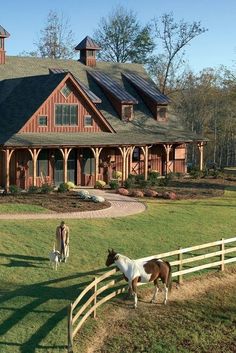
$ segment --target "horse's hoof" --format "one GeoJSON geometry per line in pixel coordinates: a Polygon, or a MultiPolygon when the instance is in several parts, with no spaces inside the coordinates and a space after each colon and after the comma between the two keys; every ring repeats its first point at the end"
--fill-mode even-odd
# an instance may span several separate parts
{"type": "Polygon", "coordinates": [[[165,306],[167,303],[166,299],[163,303],[165,306]]]}
{"type": "Polygon", "coordinates": [[[152,298],[151,303],[156,304],[157,304],[157,300],[153,300],[152,298]]]}

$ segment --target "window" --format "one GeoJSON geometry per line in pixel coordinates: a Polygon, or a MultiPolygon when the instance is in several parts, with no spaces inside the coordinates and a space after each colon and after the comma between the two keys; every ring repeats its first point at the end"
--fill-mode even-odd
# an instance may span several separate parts
{"type": "Polygon", "coordinates": [[[95,57],[95,50],[87,50],[87,56],[90,57],[95,57]]]}
{"type": "Polygon", "coordinates": [[[85,115],[84,118],[84,126],[88,127],[93,125],[93,120],[91,115],[85,115]]]}
{"type": "Polygon", "coordinates": [[[70,88],[66,83],[61,90],[61,92],[67,99],[68,97],[72,91],[71,90],[70,88]]]}
{"type": "Polygon", "coordinates": [[[38,119],[38,125],[43,126],[47,126],[47,116],[39,116],[38,119]]]}
{"type": "Polygon", "coordinates": [[[38,177],[44,177],[49,175],[48,157],[48,151],[46,150],[42,150],[39,154],[37,161],[36,169],[36,173],[38,177]]]}
{"type": "Polygon", "coordinates": [[[131,105],[127,106],[123,106],[122,113],[122,119],[125,121],[130,121],[132,119],[133,113],[133,106],[131,105]]]}
{"type": "Polygon", "coordinates": [[[139,147],[135,147],[133,153],[132,160],[133,162],[137,162],[140,161],[140,149],[139,147]]]}
{"type": "Polygon", "coordinates": [[[57,104],[55,108],[55,124],[58,125],[73,125],[73,126],[78,124],[78,107],[77,105],[73,105],[57,104]]]}
{"type": "Polygon", "coordinates": [[[167,108],[165,107],[158,107],[157,110],[157,119],[162,120],[166,120],[167,116],[167,108]]]}
{"type": "Polygon", "coordinates": [[[0,49],[3,49],[3,38],[0,38],[0,49]]]}

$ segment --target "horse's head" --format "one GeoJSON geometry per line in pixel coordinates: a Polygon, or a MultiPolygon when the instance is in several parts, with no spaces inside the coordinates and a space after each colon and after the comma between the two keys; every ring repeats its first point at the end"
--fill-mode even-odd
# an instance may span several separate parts
{"type": "Polygon", "coordinates": [[[108,249],[108,254],[107,259],[105,264],[107,265],[105,266],[109,266],[113,264],[117,258],[117,254],[113,249],[111,250],[108,249]]]}

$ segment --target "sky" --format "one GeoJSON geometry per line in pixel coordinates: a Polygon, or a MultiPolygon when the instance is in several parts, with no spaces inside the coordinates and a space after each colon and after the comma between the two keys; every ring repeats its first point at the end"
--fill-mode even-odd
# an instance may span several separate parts
{"type": "Polygon", "coordinates": [[[196,72],[208,67],[217,68],[224,65],[231,69],[235,69],[236,61],[236,0],[122,0],[92,0],[88,1],[82,0],[41,0],[37,1],[27,0],[13,0],[4,2],[0,10],[0,25],[4,27],[11,35],[5,42],[7,54],[14,56],[24,51],[28,52],[35,49],[34,43],[39,38],[40,32],[45,26],[49,11],[53,10],[67,18],[74,35],[75,40],[77,45],[86,35],[92,36],[100,21],[101,17],[106,17],[117,5],[121,5],[130,10],[135,12],[139,21],[144,24],[163,14],[172,12],[176,21],[184,20],[186,22],[200,21],[201,25],[209,30],[208,31],[193,39],[186,49],[186,60],[189,67],[196,72]]]}

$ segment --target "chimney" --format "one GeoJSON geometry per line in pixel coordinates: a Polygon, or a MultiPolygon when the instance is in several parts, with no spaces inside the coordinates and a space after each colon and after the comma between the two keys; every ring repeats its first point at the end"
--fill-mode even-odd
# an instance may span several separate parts
{"type": "Polygon", "coordinates": [[[83,63],[83,64],[87,66],[94,67],[96,66],[96,51],[100,50],[101,49],[93,39],[92,39],[88,36],[86,36],[74,49],[80,51],[80,57],[79,61],[83,63]]]}
{"type": "Polygon", "coordinates": [[[4,41],[6,37],[7,38],[11,35],[0,25],[0,65],[3,64],[5,64],[5,45],[4,41]]]}

